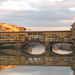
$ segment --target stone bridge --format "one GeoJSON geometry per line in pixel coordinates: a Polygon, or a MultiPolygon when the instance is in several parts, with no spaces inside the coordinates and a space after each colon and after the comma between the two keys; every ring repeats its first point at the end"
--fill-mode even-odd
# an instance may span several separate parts
{"type": "Polygon", "coordinates": [[[34,65],[43,66],[71,66],[71,67],[73,70],[75,74],[75,22],[74,24],[73,22],[72,27],[69,31],[34,31],[18,32],[0,32],[0,44],[5,44],[9,43],[15,46],[16,50],[16,55],[9,55],[8,53],[8,56],[4,54],[6,56],[2,56],[0,63],[0,64],[4,64],[8,65],[9,62],[9,66],[11,64],[15,65],[13,64],[17,65],[15,64],[20,65],[29,65],[36,66],[34,65]],[[32,55],[23,51],[23,49],[21,52],[21,47],[26,44],[32,43],[33,42],[44,43],[45,47],[45,52],[39,55],[32,55]],[[73,53],[67,55],[63,55],[57,54],[52,52],[52,46],[58,43],[68,43],[73,45],[74,46],[73,53]],[[36,58],[37,60],[35,61],[34,59],[36,58]],[[5,59],[8,61],[3,60],[5,59]]]}

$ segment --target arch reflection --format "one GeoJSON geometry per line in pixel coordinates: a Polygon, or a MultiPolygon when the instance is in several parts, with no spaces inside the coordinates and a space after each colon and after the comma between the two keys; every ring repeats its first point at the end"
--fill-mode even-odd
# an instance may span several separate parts
{"type": "Polygon", "coordinates": [[[55,53],[64,55],[69,54],[73,52],[73,45],[72,44],[64,43],[58,43],[52,46],[52,51],[55,53]]]}

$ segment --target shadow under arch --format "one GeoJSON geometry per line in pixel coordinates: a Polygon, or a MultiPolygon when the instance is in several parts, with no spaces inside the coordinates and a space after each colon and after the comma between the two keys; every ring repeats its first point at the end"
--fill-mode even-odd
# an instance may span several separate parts
{"type": "MultiPolygon", "coordinates": [[[[32,54],[28,52],[27,53],[24,49],[24,46],[29,45],[27,44],[24,45],[22,46],[21,51],[23,53],[27,56],[37,56],[35,57],[40,56],[45,56],[45,52],[44,52],[40,54],[32,54]]],[[[29,48],[29,47],[28,46],[28,48],[29,48]]]]}
{"type": "Polygon", "coordinates": [[[22,52],[26,55],[24,56],[36,57],[40,57],[45,56],[45,52],[41,54],[31,54],[27,52],[26,53],[23,49],[21,52],[22,52]]]}

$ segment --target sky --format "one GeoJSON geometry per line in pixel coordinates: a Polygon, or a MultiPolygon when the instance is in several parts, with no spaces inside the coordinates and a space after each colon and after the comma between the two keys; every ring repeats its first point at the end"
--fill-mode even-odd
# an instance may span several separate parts
{"type": "Polygon", "coordinates": [[[30,28],[32,30],[47,30],[45,31],[50,30],[70,30],[70,28],[73,23],[74,21],[75,23],[75,0],[0,0],[0,23],[4,23],[4,22],[16,25],[23,27],[30,28]]]}

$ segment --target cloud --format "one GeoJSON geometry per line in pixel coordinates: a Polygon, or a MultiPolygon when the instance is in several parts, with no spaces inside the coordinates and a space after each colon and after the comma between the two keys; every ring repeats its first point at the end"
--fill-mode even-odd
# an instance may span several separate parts
{"type": "Polygon", "coordinates": [[[67,26],[71,26],[71,24],[75,21],[75,17],[73,16],[75,16],[74,12],[69,9],[60,9],[54,10],[56,9],[44,10],[37,11],[33,10],[16,10],[4,9],[0,9],[0,16],[1,22],[5,22],[18,25],[18,26],[33,27],[53,27],[58,26],[56,27],[67,26]]]}
{"type": "Polygon", "coordinates": [[[59,9],[55,10],[51,9],[52,10],[42,10],[40,11],[28,10],[23,11],[13,12],[12,15],[18,17],[23,17],[25,19],[40,20],[40,21],[43,20],[43,21],[46,20],[44,21],[49,20],[49,21],[52,20],[74,20],[75,19],[74,15],[75,16],[74,12],[72,12],[69,8],[67,12],[66,8],[65,10],[61,9],[63,10],[59,9]],[[69,12],[69,13],[68,14],[68,12],[69,12]]]}
{"type": "MultiPolygon", "coordinates": [[[[74,18],[75,14],[74,11],[72,11],[68,8],[75,5],[74,4],[72,5],[73,4],[67,1],[59,1],[61,2],[57,1],[42,0],[41,1],[37,0],[37,2],[33,1],[32,2],[28,0],[25,1],[29,1],[26,3],[30,6],[29,7],[31,6],[31,8],[35,8],[33,9],[25,9],[27,8],[23,9],[11,9],[7,8],[9,9],[4,8],[0,8],[0,22],[4,22],[12,24],[15,24],[19,26],[28,27],[56,27],[69,26],[69,28],[74,21],[75,21],[75,16],[74,18]],[[35,9],[39,9],[37,10],[33,10],[35,9]]],[[[22,7],[24,8],[25,6],[20,3],[20,5],[17,5],[22,8],[22,7]]],[[[24,1],[26,0],[22,1],[23,4],[24,1]]],[[[18,3],[17,0],[16,3],[18,3]]],[[[10,3],[12,3],[11,1],[10,3]]],[[[19,1],[21,2],[20,0],[19,1]]]]}
{"type": "Polygon", "coordinates": [[[28,2],[28,3],[30,6],[39,10],[41,9],[45,9],[56,8],[66,8],[75,7],[75,3],[73,2],[65,1],[67,2],[61,1],[62,2],[56,1],[42,0],[44,1],[39,2],[41,3],[28,2]]]}
{"type": "Polygon", "coordinates": [[[0,3],[0,6],[4,6],[4,5],[0,3]]]}
{"type": "Polygon", "coordinates": [[[68,30],[69,31],[71,27],[69,26],[64,26],[62,27],[27,27],[25,28],[30,28],[32,32],[33,31],[67,31],[68,30]]]}
{"type": "Polygon", "coordinates": [[[0,3],[8,1],[9,0],[0,0],[0,3]]]}
{"type": "Polygon", "coordinates": [[[15,1],[26,1],[24,0],[12,0],[15,1]]]}
{"type": "Polygon", "coordinates": [[[7,3],[7,5],[9,9],[9,4],[11,4],[11,6],[14,5],[12,8],[15,9],[27,9],[31,10],[29,9],[34,10],[39,10],[44,9],[42,10],[47,9],[54,8],[52,9],[57,8],[66,8],[75,7],[75,3],[73,2],[66,1],[65,3],[65,1],[53,0],[54,1],[46,0],[35,0],[37,1],[33,0],[34,1],[28,0],[14,0],[12,1],[13,0],[9,1],[6,3],[5,2],[5,6],[7,3]],[[14,7],[15,5],[15,8],[14,7]]]}

